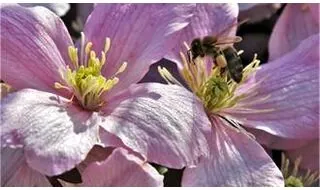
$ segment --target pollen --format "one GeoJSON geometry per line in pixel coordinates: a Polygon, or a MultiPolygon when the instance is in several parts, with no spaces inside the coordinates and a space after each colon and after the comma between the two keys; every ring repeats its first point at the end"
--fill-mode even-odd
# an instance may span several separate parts
{"type": "MultiPolygon", "coordinates": [[[[231,79],[228,75],[228,71],[225,67],[225,65],[217,65],[211,57],[198,57],[194,60],[187,59],[184,53],[180,52],[180,56],[183,64],[179,71],[182,77],[188,86],[191,91],[200,98],[204,106],[209,113],[215,113],[224,108],[228,108],[233,106],[244,96],[236,96],[235,93],[236,89],[243,83],[246,81],[249,76],[254,74],[258,67],[260,62],[257,58],[257,55],[255,55],[251,63],[247,65],[247,67],[243,69],[242,73],[243,77],[241,82],[237,83],[231,79]]],[[[170,84],[175,84],[182,85],[164,68],[158,68],[160,75],[170,84]]],[[[188,51],[190,49],[186,43],[183,43],[188,51]]],[[[240,54],[244,52],[242,50],[237,53],[240,54]]]]}
{"type": "Polygon", "coordinates": [[[105,103],[101,95],[111,90],[119,81],[118,75],[123,72],[124,72],[127,66],[126,62],[123,63],[115,74],[110,78],[105,78],[101,72],[103,67],[106,63],[106,55],[110,48],[111,44],[110,38],[106,38],[105,43],[103,50],[99,56],[92,49],[93,45],[92,42],[87,42],[85,45],[85,37],[82,32],[81,39],[80,58],[78,55],[78,49],[72,46],[68,47],[68,54],[72,65],[68,66],[65,71],[61,72],[61,75],[65,85],[63,85],[57,81],[54,85],[56,89],[64,89],[70,91],[73,95],[79,104],[85,109],[92,110],[96,111],[105,103]]]}

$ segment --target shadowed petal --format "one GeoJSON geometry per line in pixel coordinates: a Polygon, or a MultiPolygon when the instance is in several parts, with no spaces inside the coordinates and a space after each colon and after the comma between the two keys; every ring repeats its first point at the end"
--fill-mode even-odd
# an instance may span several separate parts
{"type": "Polygon", "coordinates": [[[272,160],[260,145],[254,140],[248,136],[242,133],[237,131],[227,124],[218,119],[213,118],[212,131],[208,132],[208,139],[210,147],[210,157],[201,159],[199,164],[194,167],[187,167],[183,173],[182,186],[283,186],[284,184],[282,175],[280,171],[272,160]]]}
{"type": "Polygon", "coordinates": [[[45,91],[54,92],[54,83],[60,80],[59,68],[63,69],[69,61],[68,56],[68,46],[73,44],[67,30],[62,21],[59,17],[47,9],[42,7],[29,8],[25,8],[21,6],[9,4],[9,5],[1,5],[1,37],[1,79],[3,80],[17,90],[24,88],[34,88],[45,91]]]}
{"type": "Polygon", "coordinates": [[[275,135],[271,135],[271,134],[265,131],[253,128],[246,128],[247,131],[253,134],[254,134],[256,141],[257,141],[261,144],[269,148],[269,149],[288,150],[296,149],[305,145],[309,142],[304,139],[288,138],[283,138],[275,135]]]}
{"type": "Polygon", "coordinates": [[[81,172],[79,173],[83,173],[83,172],[91,163],[98,162],[105,160],[111,154],[114,149],[114,148],[111,147],[105,148],[99,145],[94,145],[93,147],[87,155],[85,159],[77,166],[77,169],[81,172]]]}
{"type": "Polygon", "coordinates": [[[137,157],[132,154],[129,154],[128,151],[122,148],[116,148],[113,152],[106,160],[99,162],[95,162],[89,165],[84,171],[82,175],[84,183],[83,182],[82,186],[131,186],[163,186],[163,176],[158,173],[157,170],[150,165],[146,162],[144,162],[137,157]]]}
{"type": "Polygon", "coordinates": [[[319,173],[319,139],[314,139],[316,140],[310,141],[304,146],[297,149],[293,150],[286,151],[286,155],[293,161],[300,157],[301,157],[302,161],[301,159],[300,167],[304,168],[305,169],[309,169],[313,171],[318,171],[319,173]]]}
{"type": "Polygon", "coordinates": [[[114,75],[120,66],[125,60],[128,64],[127,69],[119,75],[120,82],[111,90],[115,93],[128,87],[130,84],[138,82],[145,74],[148,70],[150,65],[154,62],[162,58],[173,46],[177,42],[170,39],[170,45],[164,42],[169,39],[170,35],[181,29],[187,25],[186,19],[192,15],[185,13],[196,5],[172,4],[97,4],[88,19],[85,25],[84,32],[89,41],[93,43],[93,49],[97,52],[102,52],[106,37],[111,37],[111,48],[108,53],[107,62],[103,72],[105,76],[109,77],[114,75]]]}
{"type": "Polygon", "coordinates": [[[146,157],[148,161],[153,162],[173,168],[181,168],[187,165],[195,164],[201,155],[205,155],[208,150],[207,144],[201,129],[208,129],[210,124],[201,104],[192,93],[179,86],[173,85],[165,85],[154,83],[146,83],[142,84],[132,85],[127,91],[109,101],[105,111],[108,114],[103,121],[102,126],[106,131],[119,137],[126,146],[146,157]]]}
{"type": "MultiPolygon", "coordinates": [[[[301,41],[314,34],[319,33],[319,12],[320,4],[287,4],[276,24],[271,35],[269,45],[269,60],[274,60],[279,57],[289,52],[298,46],[301,41]]],[[[319,45],[319,38],[318,43],[319,45]]]]}
{"type": "Polygon", "coordinates": [[[45,176],[34,170],[29,167],[25,160],[23,149],[19,148],[15,149],[13,149],[6,147],[8,148],[2,148],[1,151],[1,186],[5,186],[28,187],[40,186],[41,187],[47,186],[51,186],[49,182],[46,178],[45,176]]]}
{"type": "Polygon", "coordinates": [[[34,169],[46,175],[57,175],[71,169],[77,164],[81,162],[89,151],[97,141],[98,137],[98,125],[99,119],[96,113],[89,113],[69,103],[65,99],[49,93],[28,89],[8,94],[1,102],[1,147],[11,146],[15,147],[19,146],[23,146],[28,164],[34,169]]]}
{"type": "Polygon", "coordinates": [[[304,41],[293,51],[274,61],[264,65],[244,84],[237,91],[238,94],[246,93],[249,95],[238,102],[234,107],[224,110],[225,114],[239,121],[246,127],[250,127],[266,131],[272,135],[278,136],[283,138],[300,139],[313,139],[318,137],[319,131],[319,45],[318,43],[319,35],[313,35],[304,41]],[[252,90],[248,90],[254,85],[256,85],[252,90]]]}

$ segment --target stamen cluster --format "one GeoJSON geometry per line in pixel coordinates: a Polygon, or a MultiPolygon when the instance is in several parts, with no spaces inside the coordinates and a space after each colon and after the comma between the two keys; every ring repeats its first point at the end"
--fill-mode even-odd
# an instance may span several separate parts
{"type": "Polygon", "coordinates": [[[63,88],[67,89],[73,93],[73,97],[77,97],[76,98],[83,108],[90,110],[96,110],[104,104],[104,102],[101,97],[103,93],[108,91],[114,87],[118,83],[119,79],[115,76],[124,71],[127,65],[126,61],[121,65],[119,69],[112,78],[106,79],[101,73],[101,71],[106,62],[106,54],[110,48],[111,42],[109,38],[106,38],[105,46],[103,51],[101,53],[100,60],[97,56],[95,52],[91,49],[93,44],[91,42],[87,42],[84,49],[84,34],[82,34],[82,40],[80,56],[80,63],[79,65],[78,49],[72,46],[68,48],[69,57],[72,63],[73,69],[68,66],[65,72],[62,72],[61,75],[67,85],[62,85],[56,82],[55,85],[56,88],[63,88]]]}

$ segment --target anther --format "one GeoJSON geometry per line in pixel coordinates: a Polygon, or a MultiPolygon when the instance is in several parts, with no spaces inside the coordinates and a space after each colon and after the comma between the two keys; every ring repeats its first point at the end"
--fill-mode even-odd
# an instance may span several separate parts
{"type": "Polygon", "coordinates": [[[111,46],[111,42],[110,38],[106,38],[106,40],[104,48],[104,53],[106,54],[109,50],[111,46]]]}
{"type": "Polygon", "coordinates": [[[125,70],[127,66],[127,62],[124,62],[120,67],[116,73],[113,75],[115,76],[125,71],[125,70]]]}

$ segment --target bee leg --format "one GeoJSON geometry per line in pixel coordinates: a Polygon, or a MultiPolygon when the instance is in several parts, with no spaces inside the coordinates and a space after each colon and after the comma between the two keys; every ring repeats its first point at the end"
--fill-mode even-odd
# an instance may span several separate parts
{"type": "Polygon", "coordinates": [[[226,71],[226,67],[224,68],[220,68],[220,75],[221,77],[225,77],[227,73],[226,71]]]}

